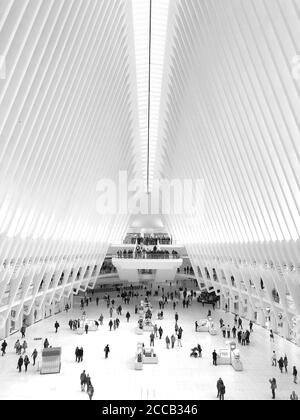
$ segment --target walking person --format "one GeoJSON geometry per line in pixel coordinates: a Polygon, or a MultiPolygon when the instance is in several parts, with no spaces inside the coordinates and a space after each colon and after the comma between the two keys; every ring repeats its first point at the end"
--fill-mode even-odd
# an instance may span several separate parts
{"type": "Polygon", "coordinates": [[[130,313],[128,312],[127,311],[126,316],[127,322],[129,322],[130,317],[130,313]]]}
{"type": "Polygon", "coordinates": [[[35,348],[31,356],[33,360],[33,366],[35,366],[36,359],[38,355],[38,353],[36,349],[35,348]]]}
{"type": "Polygon", "coordinates": [[[22,334],[21,338],[25,338],[26,327],[23,325],[20,330],[21,334],[22,334]]]}
{"type": "Polygon", "coordinates": [[[290,400],[299,400],[298,396],[295,391],[292,391],[292,392],[290,396],[290,400]]]}
{"type": "Polygon", "coordinates": [[[181,338],[182,340],[182,330],[183,329],[179,328],[177,336],[177,346],[180,347],[178,346],[182,347],[181,338]]]}
{"type": "Polygon", "coordinates": [[[56,321],[54,325],[55,329],[55,333],[57,333],[59,326],[60,326],[58,322],[56,321]]]}
{"type": "Polygon", "coordinates": [[[281,373],[282,373],[284,365],[284,362],[282,356],[278,361],[278,365],[281,373]]]}
{"type": "Polygon", "coordinates": [[[83,370],[83,371],[80,375],[81,391],[83,392],[85,391],[86,381],[87,376],[86,375],[85,370],[83,370]]]}
{"type": "Polygon", "coordinates": [[[270,341],[273,341],[274,343],[274,335],[272,330],[270,330],[270,341]]]}
{"type": "Polygon", "coordinates": [[[156,323],[154,326],[154,333],[156,339],[158,336],[158,328],[156,323]]]}
{"type": "Polygon", "coordinates": [[[171,337],[171,342],[172,348],[173,350],[176,340],[175,336],[173,333],[171,337]]]}
{"type": "Polygon", "coordinates": [[[293,380],[296,385],[297,383],[297,371],[296,366],[293,366],[293,380]]]}
{"type": "Polygon", "coordinates": [[[108,357],[108,355],[110,351],[109,345],[106,345],[104,349],[105,357],[106,360],[108,357]]]}
{"type": "Polygon", "coordinates": [[[96,297],[96,304],[98,307],[99,303],[99,297],[96,297]]]}
{"type": "Polygon", "coordinates": [[[160,326],[158,330],[159,334],[159,339],[161,339],[163,334],[163,330],[161,326],[160,326]]]}
{"type": "Polygon", "coordinates": [[[177,312],[175,314],[175,322],[178,323],[179,316],[177,312]]]}
{"type": "Polygon", "coordinates": [[[85,324],[85,331],[87,335],[88,333],[89,328],[88,324],[85,324]]]}
{"type": "Polygon", "coordinates": [[[6,354],[7,342],[4,340],[1,346],[2,357],[3,356],[6,354]]]}
{"type": "Polygon", "coordinates": [[[277,385],[276,380],[274,377],[273,379],[269,379],[269,381],[271,385],[272,399],[275,399],[276,395],[275,394],[275,390],[277,389],[277,385]]]}
{"type": "Polygon", "coordinates": [[[94,393],[94,388],[92,384],[90,383],[89,387],[88,387],[87,391],[89,398],[89,400],[92,400],[94,393]]]}
{"type": "Polygon", "coordinates": [[[25,354],[28,347],[28,345],[25,339],[22,346],[23,350],[23,354],[25,354]]]}
{"type": "Polygon", "coordinates": [[[103,320],[104,318],[102,313],[99,318],[100,325],[102,326],[103,324],[103,320]]]}
{"type": "Polygon", "coordinates": [[[44,349],[48,348],[49,346],[49,342],[47,338],[44,340],[44,349]]]}
{"type": "Polygon", "coordinates": [[[154,348],[154,339],[155,337],[153,331],[150,335],[150,347],[153,346],[154,348]]]}
{"type": "Polygon", "coordinates": [[[277,364],[277,356],[275,350],[273,350],[272,359],[271,357],[272,362],[272,366],[275,366],[276,368],[277,364]]]}
{"type": "Polygon", "coordinates": [[[286,354],[283,360],[284,368],[285,368],[285,372],[288,373],[287,367],[288,365],[288,360],[286,354]]]}
{"type": "Polygon", "coordinates": [[[79,351],[78,349],[78,362],[83,362],[83,356],[84,350],[83,352],[83,347],[80,347],[79,351]]]}
{"type": "Polygon", "coordinates": [[[24,361],[22,356],[20,356],[17,363],[17,368],[19,371],[20,372],[21,372],[24,361]]]}
{"type": "Polygon", "coordinates": [[[110,332],[112,330],[113,324],[113,322],[110,318],[109,324],[110,332]]]}
{"type": "Polygon", "coordinates": [[[75,350],[75,361],[78,362],[79,362],[79,347],[77,346],[75,350]]]}
{"type": "Polygon", "coordinates": [[[165,341],[166,341],[166,345],[167,349],[169,349],[170,341],[170,339],[167,335],[165,341]]]}
{"type": "Polygon", "coordinates": [[[24,359],[25,372],[27,372],[28,364],[29,366],[30,362],[28,355],[26,355],[24,359]]]}

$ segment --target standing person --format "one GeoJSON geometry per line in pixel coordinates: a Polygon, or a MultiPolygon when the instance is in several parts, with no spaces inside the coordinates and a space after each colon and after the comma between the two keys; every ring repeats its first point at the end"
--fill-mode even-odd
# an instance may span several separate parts
{"type": "Polygon", "coordinates": [[[250,332],[253,332],[253,322],[251,321],[249,322],[250,332]]]}
{"type": "Polygon", "coordinates": [[[273,379],[269,379],[270,385],[271,383],[272,399],[275,399],[275,390],[277,389],[277,385],[276,380],[274,377],[273,379]]]}
{"type": "Polygon", "coordinates": [[[88,388],[91,384],[91,378],[88,373],[86,376],[86,386],[88,391],[88,388]]]}
{"type": "Polygon", "coordinates": [[[294,383],[297,384],[297,371],[296,366],[293,366],[293,373],[294,383]]]}
{"type": "Polygon", "coordinates": [[[226,327],[224,324],[221,329],[222,330],[223,338],[226,338],[226,327]]]}
{"type": "Polygon", "coordinates": [[[88,330],[89,328],[88,324],[85,324],[85,330],[86,334],[88,334],[88,330]]]}
{"type": "Polygon", "coordinates": [[[226,391],[224,382],[222,381],[221,385],[220,383],[219,400],[224,400],[225,391],[226,391]]]}
{"type": "Polygon", "coordinates": [[[102,313],[99,318],[100,325],[102,326],[103,324],[103,320],[104,318],[102,313]]]}
{"type": "Polygon", "coordinates": [[[175,314],[175,321],[177,324],[179,317],[179,316],[177,312],[175,314]]]}
{"type": "Polygon", "coordinates": [[[83,356],[84,350],[83,352],[83,347],[80,347],[79,351],[78,349],[78,362],[83,362],[83,356]]]}
{"type": "Polygon", "coordinates": [[[113,324],[113,322],[110,318],[109,324],[110,332],[112,330],[113,324]]]}
{"type": "Polygon", "coordinates": [[[173,350],[176,340],[176,339],[173,333],[171,337],[171,342],[172,348],[173,350]]]}
{"type": "Polygon", "coordinates": [[[128,323],[130,318],[130,314],[128,311],[126,314],[127,321],[128,323]]]}
{"type": "Polygon", "coordinates": [[[35,348],[31,356],[33,359],[33,366],[35,366],[35,364],[38,353],[36,349],[35,348]]]}
{"type": "Polygon", "coordinates": [[[45,349],[49,347],[49,343],[47,337],[44,341],[44,347],[45,349]]]}
{"type": "Polygon", "coordinates": [[[20,356],[17,363],[17,368],[19,371],[20,372],[21,372],[24,361],[22,356],[20,356]]]}
{"type": "Polygon", "coordinates": [[[1,346],[2,357],[3,356],[6,354],[6,350],[7,344],[5,340],[4,340],[1,346]]]}
{"type": "Polygon", "coordinates": [[[270,341],[273,341],[274,343],[274,335],[272,330],[270,330],[270,341]]]}
{"type": "Polygon", "coordinates": [[[195,320],[195,330],[197,333],[198,324],[197,320],[196,322],[195,320]]]}
{"type": "Polygon", "coordinates": [[[213,365],[217,366],[217,354],[215,349],[212,354],[213,360],[213,365]]]}
{"type": "Polygon", "coordinates": [[[85,386],[87,381],[86,380],[87,377],[84,369],[80,376],[81,390],[83,393],[85,390],[85,386]]]}
{"type": "Polygon", "coordinates": [[[177,346],[183,347],[182,346],[181,340],[182,338],[182,330],[183,329],[179,328],[177,336],[177,346]]]}
{"type": "Polygon", "coordinates": [[[106,345],[104,349],[105,355],[105,359],[109,358],[108,357],[108,355],[110,351],[109,345],[106,345]]]}
{"type": "Polygon", "coordinates": [[[154,326],[154,333],[156,339],[158,336],[158,328],[156,323],[154,326]]]}
{"type": "Polygon", "coordinates": [[[163,330],[161,326],[160,326],[158,330],[159,334],[159,339],[161,339],[163,334],[163,330]]]}
{"type": "Polygon", "coordinates": [[[220,396],[220,392],[222,384],[223,386],[223,381],[220,377],[219,380],[217,382],[217,398],[221,397],[220,396]]]}
{"type": "Polygon", "coordinates": [[[59,326],[60,326],[58,322],[56,321],[54,325],[55,329],[55,333],[57,333],[59,326]]]}
{"type": "Polygon", "coordinates": [[[113,309],[111,306],[109,310],[110,316],[111,319],[113,314],[113,309]]]}
{"type": "Polygon", "coordinates": [[[94,388],[92,384],[90,383],[89,387],[88,387],[87,391],[89,398],[89,400],[92,400],[94,393],[94,388]]]}
{"type": "Polygon", "coordinates": [[[153,346],[154,348],[154,339],[155,337],[153,331],[150,335],[150,347],[153,346]]]}
{"type": "Polygon", "coordinates": [[[236,334],[237,330],[235,326],[235,324],[232,329],[233,338],[235,339],[236,338],[236,334]]]}
{"type": "Polygon", "coordinates": [[[230,325],[228,325],[227,328],[227,337],[229,340],[230,336],[230,331],[231,333],[230,325]]]}
{"type": "Polygon", "coordinates": [[[170,339],[167,335],[165,341],[166,341],[166,345],[167,349],[169,349],[170,341],[170,339]]]}
{"type": "Polygon", "coordinates": [[[96,297],[96,304],[98,307],[99,303],[99,297],[96,297]]]}
{"type": "Polygon", "coordinates": [[[27,372],[28,364],[29,366],[30,362],[28,355],[26,355],[24,359],[25,372],[27,372]]]}
{"type": "Polygon", "coordinates": [[[285,368],[285,372],[288,373],[287,367],[288,365],[288,360],[286,354],[283,360],[284,368],[285,368]]]}

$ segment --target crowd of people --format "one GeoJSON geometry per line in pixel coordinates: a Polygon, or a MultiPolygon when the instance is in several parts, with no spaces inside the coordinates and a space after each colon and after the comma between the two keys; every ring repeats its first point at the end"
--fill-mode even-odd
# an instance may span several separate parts
{"type": "MultiPolygon", "coordinates": [[[[151,296],[157,297],[156,301],[159,308],[158,319],[162,320],[164,316],[165,305],[170,305],[174,312],[174,326],[172,331],[169,327],[165,332],[161,323],[155,323],[149,337],[150,347],[154,347],[157,341],[162,340],[164,347],[168,350],[182,347],[183,329],[179,323],[180,313],[178,305],[181,300],[183,308],[187,309],[192,304],[197,295],[195,291],[184,288],[172,289],[168,291],[163,287],[158,286],[156,291],[151,289],[143,290],[142,295],[138,296],[131,290],[123,291],[121,290],[117,298],[111,298],[107,293],[100,305],[102,311],[106,304],[107,310],[108,331],[118,330],[122,318],[130,321],[131,315],[128,309],[124,311],[119,299],[124,305],[129,304],[131,299],[142,297],[146,304],[151,296]]],[[[222,317],[219,321],[219,330],[223,339],[237,339],[238,343],[244,346],[250,345],[250,338],[253,331],[253,322],[249,321],[249,326],[244,327],[242,318],[234,314],[233,324],[225,323],[222,317]]],[[[18,371],[22,372],[23,366],[26,373],[32,358],[32,365],[35,366],[38,353],[35,348],[31,355],[28,351],[28,345],[25,339],[26,328],[25,327],[20,330],[23,342],[18,339],[14,346],[17,356],[18,354],[17,367],[18,371]]],[[[278,358],[275,349],[271,357],[272,366],[278,367],[281,373],[288,373],[288,361],[287,354],[278,358]]],[[[86,391],[91,400],[94,394],[94,388],[91,382],[90,376],[84,371],[80,374],[81,390],[82,392],[86,391]]],[[[86,315],[85,311],[90,304],[95,302],[98,307],[100,300],[98,296],[94,299],[85,295],[80,301],[80,307],[82,311],[82,315],[86,315]]],[[[76,319],[70,319],[68,323],[71,331],[84,327],[87,334],[88,330],[88,324],[81,318],[76,319]]],[[[217,398],[224,401],[225,391],[225,385],[223,379],[219,378],[217,382],[217,398]]],[[[199,343],[189,351],[190,357],[201,358],[203,349],[199,343]]],[[[82,363],[84,351],[82,346],[77,346],[75,350],[75,363],[82,363]]],[[[269,380],[273,400],[276,396],[277,384],[276,377],[269,380]]],[[[144,313],[145,319],[152,320],[152,311],[149,306],[144,313]]],[[[292,370],[293,382],[297,385],[297,369],[294,365],[292,370]]],[[[102,312],[96,321],[99,326],[104,326],[104,316],[102,312]]],[[[2,356],[6,356],[7,342],[4,340],[1,345],[2,356]]],[[[218,355],[215,349],[212,353],[213,365],[217,366],[218,355]]],[[[104,358],[107,359],[111,350],[108,343],[104,348],[104,358]]],[[[56,320],[54,326],[54,332],[57,334],[60,326],[56,320]]],[[[299,399],[294,390],[290,395],[290,399],[299,399]]],[[[47,337],[43,344],[44,349],[50,347],[47,337]]],[[[212,317],[212,313],[210,309],[207,315],[208,319],[212,317]]],[[[135,313],[138,314],[138,306],[136,303],[135,308],[135,313]]],[[[197,320],[194,325],[197,332],[197,320]]]]}

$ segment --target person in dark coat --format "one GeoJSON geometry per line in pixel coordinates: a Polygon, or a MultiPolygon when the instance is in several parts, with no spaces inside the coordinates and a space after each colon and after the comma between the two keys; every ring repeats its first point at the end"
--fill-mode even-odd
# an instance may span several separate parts
{"type": "Polygon", "coordinates": [[[5,340],[4,340],[1,346],[2,357],[3,356],[7,353],[6,352],[7,344],[5,340]]]}
{"type": "Polygon", "coordinates": [[[81,390],[83,392],[85,391],[85,387],[87,380],[87,376],[85,372],[85,371],[84,369],[80,376],[81,390]]]}
{"type": "Polygon", "coordinates": [[[54,325],[55,329],[55,332],[56,334],[59,327],[60,326],[58,322],[56,321],[54,325]]]}
{"type": "Polygon", "coordinates": [[[109,322],[109,326],[111,332],[113,325],[113,321],[111,320],[109,322]]]}
{"type": "Polygon", "coordinates": [[[24,361],[22,356],[20,356],[17,363],[17,368],[19,371],[20,372],[21,372],[24,361]]]}
{"type": "Polygon", "coordinates": [[[278,365],[281,373],[282,373],[284,365],[284,362],[282,356],[278,361],[278,365]]]}
{"type": "Polygon", "coordinates": [[[104,349],[105,357],[106,360],[108,357],[108,355],[110,351],[109,345],[106,345],[104,349]]]}
{"type": "Polygon", "coordinates": [[[213,360],[213,365],[217,366],[217,354],[215,349],[212,354],[213,360]]]}
{"type": "Polygon", "coordinates": [[[49,347],[49,343],[47,337],[44,342],[44,347],[45,349],[49,347]]]}
{"type": "Polygon", "coordinates": [[[86,334],[88,334],[88,330],[89,328],[88,324],[85,324],[85,330],[86,334]]]}
{"type": "Polygon", "coordinates": [[[24,359],[25,372],[27,372],[28,364],[29,366],[30,362],[28,355],[26,355],[24,359]]]}
{"type": "Polygon", "coordinates": [[[79,362],[79,347],[76,347],[75,352],[75,357],[76,359],[75,358],[76,362],[79,362]]]}
{"type": "Polygon", "coordinates": [[[79,351],[78,352],[78,362],[83,362],[83,356],[84,350],[83,352],[83,347],[80,347],[79,351]]]}
{"type": "Polygon", "coordinates": [[[160,326],[158,330],[159,334],[159,339],[161,339],[163,334],[163,330],[161,326],[160,326]]]}

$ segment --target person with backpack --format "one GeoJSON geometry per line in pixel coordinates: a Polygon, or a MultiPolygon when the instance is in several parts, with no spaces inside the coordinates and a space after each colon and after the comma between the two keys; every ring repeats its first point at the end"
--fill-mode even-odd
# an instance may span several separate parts
{"type": "Polygon", "coordinates": [[[272,399],[275,399],[275,390],[277,389],[277,385],[276,380],[274,377],[273,379],[269,379],[270,385],[271,383],[272,399]]]}

